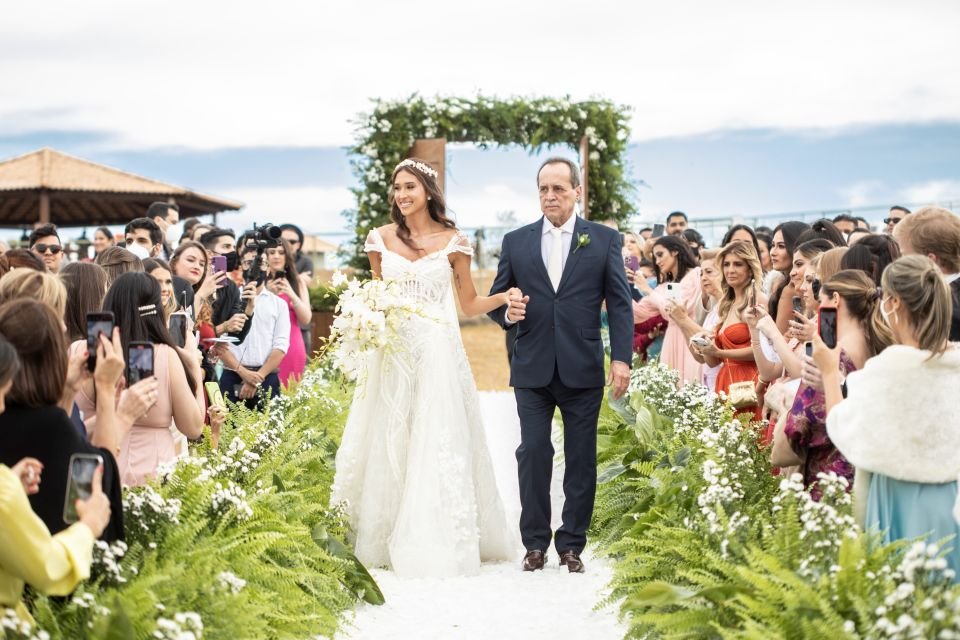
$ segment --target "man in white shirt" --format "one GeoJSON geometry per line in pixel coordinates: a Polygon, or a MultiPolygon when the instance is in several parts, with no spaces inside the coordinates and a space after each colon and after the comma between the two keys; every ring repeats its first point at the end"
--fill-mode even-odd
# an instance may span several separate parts
{"type": "MultiPolygon", "coordinates": [[[[273,397],[281,393],[277,370],[288,348],[291,329],[288,306],[282,299],[266,289],[262,280],[257,285],[256,311],[250,322],[250,329],[242,342],[217,349],[225,368],[219,382],[222,393],[232,401],[244,401],[247,407],[254,410],[263,410],[267,396],[273,397]]],[[[257,256],[255,248],[250,248],[242,256],[241,267],[247,271],[257,256]]]]}

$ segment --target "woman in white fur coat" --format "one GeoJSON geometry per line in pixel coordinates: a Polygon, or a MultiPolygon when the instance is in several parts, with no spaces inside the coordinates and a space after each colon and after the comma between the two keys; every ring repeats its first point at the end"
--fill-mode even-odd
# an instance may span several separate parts
{"type": "Polygon", "coordinates": [[[837,354],[816,337],[814,356],[823,378],[827,402],[827,429],[832,442],[856,468],[855,495],[859,517],[865,528],[881,532],[885,542],[927,535],[930,543],[950,536],[947,563],[960,577],[960,526],[955,516],[960,470],[960,412],[957,408],[957,394],[960,389],[960,347],[948,342],[952,310],[951,293],[936,265],[925,256],[911,255],[896,260],[883,272],[881,310],[894,335],[895,343],[867,362],[864,368],[847,376],[847,398],[843,399],[837,371],[837,354]]]}

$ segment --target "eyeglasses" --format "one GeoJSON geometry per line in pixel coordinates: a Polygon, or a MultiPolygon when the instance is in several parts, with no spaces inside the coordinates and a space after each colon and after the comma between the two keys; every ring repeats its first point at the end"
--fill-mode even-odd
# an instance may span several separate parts
{"type": "Polygon", "coordinates": [[[819,298],[822,284],[820,279],[816,278],[811,283],[811,289],[813,296],[815,299],[819,298]]]}
{"type": "Polygon", "coordinates": [[[33,246],[33,249],[39,254],[45,254],[49,250],[52,255],[56,255],[61,251],[62,247],[59,245],[54,244],[50,244],[38,243],[33,246]]]}
{"type": "Polygon", "coordinates": [[[883,219],[883,223],[888,225],[892,223],[893,224],[895,225],[899,223],[903,218],[894,218],[890,217],[892,218],[887,218],[883,219]]]}

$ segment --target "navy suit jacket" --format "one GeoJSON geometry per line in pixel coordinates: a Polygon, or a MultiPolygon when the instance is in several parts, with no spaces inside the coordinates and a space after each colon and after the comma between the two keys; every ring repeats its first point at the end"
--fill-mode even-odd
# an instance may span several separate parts
{"type": "MultiPolygon", "coordinates": [[[[497,275],[491,288],[491,295],[517,286],[530,297],[524,320],[519,323],[512,359],[510,385],[517,388],[541,388],[549,385],[556,369],[563,384],[571,388],[592,388],[605,386],[604,355],[600,331],[601,309],[604,300],[607,308],[612,359],[630,364],[632,359],[633,319],[631,298],[623,264],[621,236],[615,229],[577,218],[568,255],[558,290],[554,291],[542,258],[541,245],[543,217],[536,222],[508,233],[503,240],[497,275]],[[578,238],[584,235],[589,238],[589,244],[578,247],[578,238]]],[[[505,306],[487,314],[506,329],[505,306]]]]}

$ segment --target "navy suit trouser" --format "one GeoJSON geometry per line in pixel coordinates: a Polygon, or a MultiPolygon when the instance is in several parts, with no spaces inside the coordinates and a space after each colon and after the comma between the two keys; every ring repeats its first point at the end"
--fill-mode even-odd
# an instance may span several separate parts
{"type": "Polygon", "coordinates": [[[551,438],[551,430],[555,409],[559,407],[563,423],[565,467],[563,482],[564,500],[561,525],[553,539],[558,552],[569,550],[582,552],[593,511],[597,479],[597,424],[603,397],[603,387],[579,389],[566,387],[561,380],[557,370],[548,386],[540,388],[514,388],[521,427],[521,444],[516,451],[521,505],[520,530],[525,549],[546,551],[549,547],[552,533],[550,488],[552,475],[554,450],[551,438]]]}

